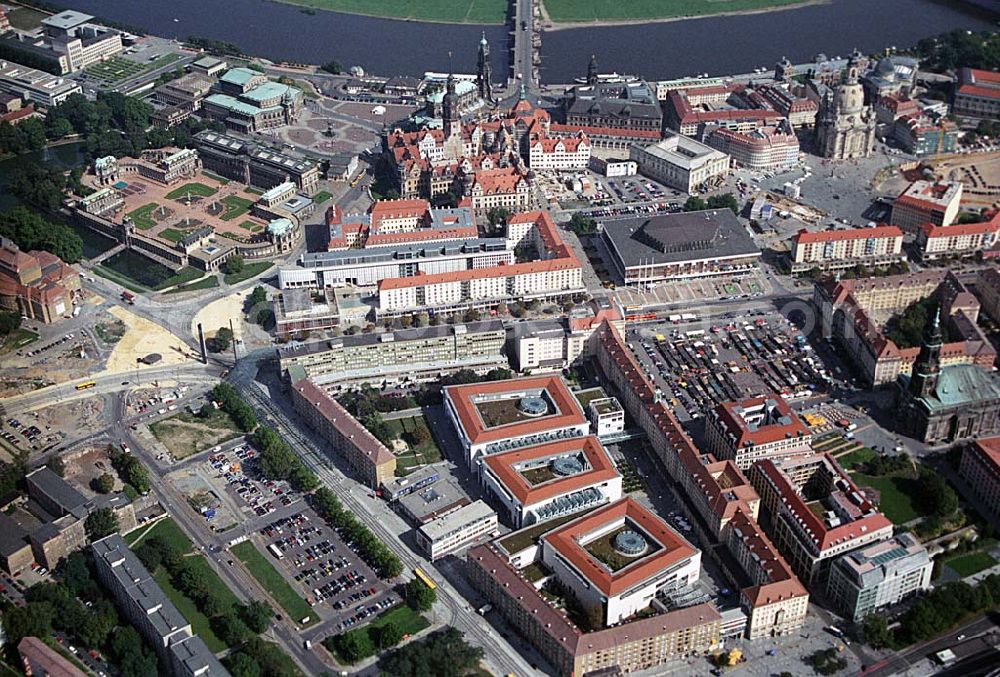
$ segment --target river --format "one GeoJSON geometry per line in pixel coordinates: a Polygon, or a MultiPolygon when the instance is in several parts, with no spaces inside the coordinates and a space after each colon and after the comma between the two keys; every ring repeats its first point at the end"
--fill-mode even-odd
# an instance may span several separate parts
{"type": "MultiPolygon", "coordinates": [[[[713,75],[747,72],[762,65],[770,69],[782,55],[803,63],[821,51],[831,56],[848,54],[855,47],[872,53],[890,45],[907,46],[926,36],[961,28],[984,30],[995,28],[995,24],[956,0],[829,0],[821,4],[760,14],[710,17],[646,25],[568,29],[545,32],[542,41],[542,79],[557,84],[584,75],[590,54],[596,54],[602,70],[635,73],[655,80],[708,72],[713,75]]],[[[361,65],[372,73],[420,75],[427,70],[445,71],[449,66],[448,51],[452,49],[455,71],[473,73],[480,30],[485,30],[493,49],[493,67],[497,81],[508,75],[506,27],[407,22],[320,11],[308,15],[295,6],[259,0],[63,0],[67,6],[145,28],[161,36],[183,38],[192,34],[232,42],[252,53],[274,60],[321,63],[336,59],[346,65],[361,65]]]]}

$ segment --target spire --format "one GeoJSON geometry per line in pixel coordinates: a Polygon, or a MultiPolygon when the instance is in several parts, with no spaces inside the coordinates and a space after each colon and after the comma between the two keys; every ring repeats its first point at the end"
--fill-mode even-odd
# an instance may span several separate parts
{"type": "Polygon", "coordinates": [[[485,47],[484,48],[488,46],[488,43],[485,35],[485,31],[483,31],[480,43],[481,47],[485,47]]]}
{"type": "Polygon", "coordinates": [[[598,79],[598,66],[596,58],[596,55],[592,54],[590,60],[588,67],[587,82],[592,85],[597,83],[598,79]]]}
{"type": "Polygon", "coordinates": [[[519,100],[523,101],[528,99],[527,98],[526,91],[526,87],[524,83],[522,82],[520,87],[519,100]]]}

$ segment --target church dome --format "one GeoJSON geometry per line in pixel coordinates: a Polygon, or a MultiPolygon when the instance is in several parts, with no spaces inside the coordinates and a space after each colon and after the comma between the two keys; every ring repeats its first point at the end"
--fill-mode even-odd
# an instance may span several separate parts
{"type": "Polygon", "coordinates": [[[894,75],[895,71],[895,65],[889,57],[883,57],[878,63],[876,69],[877,74],[885,77],[894,75]]]}

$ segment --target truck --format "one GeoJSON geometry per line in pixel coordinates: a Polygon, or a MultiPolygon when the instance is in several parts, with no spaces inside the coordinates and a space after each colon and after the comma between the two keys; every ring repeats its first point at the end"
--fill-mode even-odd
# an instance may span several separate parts
{"type": "Polygon", "coordinates": [[[477,613],[484,616],[490,611],[492,610],[493,606],[491,603],[487,603],[477,609],[477,613]]]}
{"type": "Polygon", "coordinates": [[[128,291],[122,291],[121,296],[121,300],[129,304],[130,305],[134,305],[135,295],[128,291]]]}

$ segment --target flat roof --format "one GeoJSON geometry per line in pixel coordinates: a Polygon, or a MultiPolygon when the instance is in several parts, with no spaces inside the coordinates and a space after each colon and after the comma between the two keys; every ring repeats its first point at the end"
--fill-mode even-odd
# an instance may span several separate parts
{"type": "Polygon", "coordinates": [[[87,500],[83,495],[62,478],[46,466],[26,475],[28,480],[47,496],[57,503],[64,511],[68,513],[85,504],[87,500]]]}
{"type": "Polygon", "coordinates": [[[577,572],[605,595],[614,596],[661,573],[666,569],[683,560],[694,556],[699,552],[679,535],[663,520],[631,498],[627,497],[609,505],[595,510],[542,537],[543,543],[552,548],[575,568],[577,572]],[[658,545],[658,549],[647,555],[638,557],[634,562],[614,572],[587,551],[587,535],[618,522],[637,528],[658,545]]]}
{"type": "Polygon", "coordinates": [[[761,251],[745,228],[728,208],[683,213],[650,215],[607,220],[602,222],[605,237],[611,241],[615,253],[625,268],[682,262],[693,260],[720,259],[760,255],[761,251]]]}
{"type": "Polygon", "coordinates": [[[417,490],[401,496],[398,501],[403,510],[415,520],[423,524],[429,522],[437,517],[469,503],[469,498],[455,479],[446,473],[442,473],[441,466],[437,466],[432,472],[424,474],[413,473],[405,478],[396,478],[395,491],[403,487],[397,483],[401,480],[410,479],[415,483],[425,478],[430,474],[438,473],[439,477],[436,481],[417,490]]]}
{"type": "MultiPolygon", "coordinates": [[[[310,355],[320,354],[339,347],[358,347],[393,342],[408,342],[459,335],[498,332],[505,332],[502,320],[492,319],[468,324],[443,325],[406,329],[389,332],[348,335],[328,340],[312,342],[294,346],[278,348],[278,359],[302,357],[310,355]]],[[[292,290],[282,290],[283,295],[292,290]]]]}
{"type": "Polygon", "coordinates": [[[811,436],[811,432],[801,421],[784,399],[780,395],[774,394],[772,396],[747,399],[736,402],[726,402],[718,405],[717,411],[720,422],[727,433],[732,436],[735,448],[740,449],[746,446],[768,444],[784,439],[804,439],[811,436]]]}
{"type": "Polygon", "coordinates": [[[444,396],[451,404],[458,418],[462,431],[471,445],[475,445],[534,434],[546,431],[580,425],[587,425],[587,420],[578,402],[559,376],[547,375],[500,381],[450,386],[444,387],[444,396]],[[529,391],[544,391],[556,409],[555,413],[534,419],[522,420],[490,427],[485,424],[477,407],[477,400],[484,397],[500,399],[505,395],[516,398],[529,391]]]}
{"type": "Polygon", "coordinates": [[[67,30],[81,24],[86,23],[94,19],[94,16],[73,10],[66,10],[41,20],[41,24],[47,26],[67,30]]]}
{"type": "Polygon", "coordinates": [[[486,466],[503,486],[524,506],[530,506],[557,496],[565,495],[620,476],[607,453],[595,436],[566,439],[488,456],[483,460],[486,466]],[[518,467],[528,464],[548,461],[575,453],[583,455],[588,467],[573,475],[554,475],[553,479],[532,485],[518,467]]]}
{"type": "Polygon", "coordinates": [[[490,517],[496,517],[496,512],[480,499],[427,523],[421,526],[420,530],[429,541],[435,542],[468,525],[490,517]]]}

